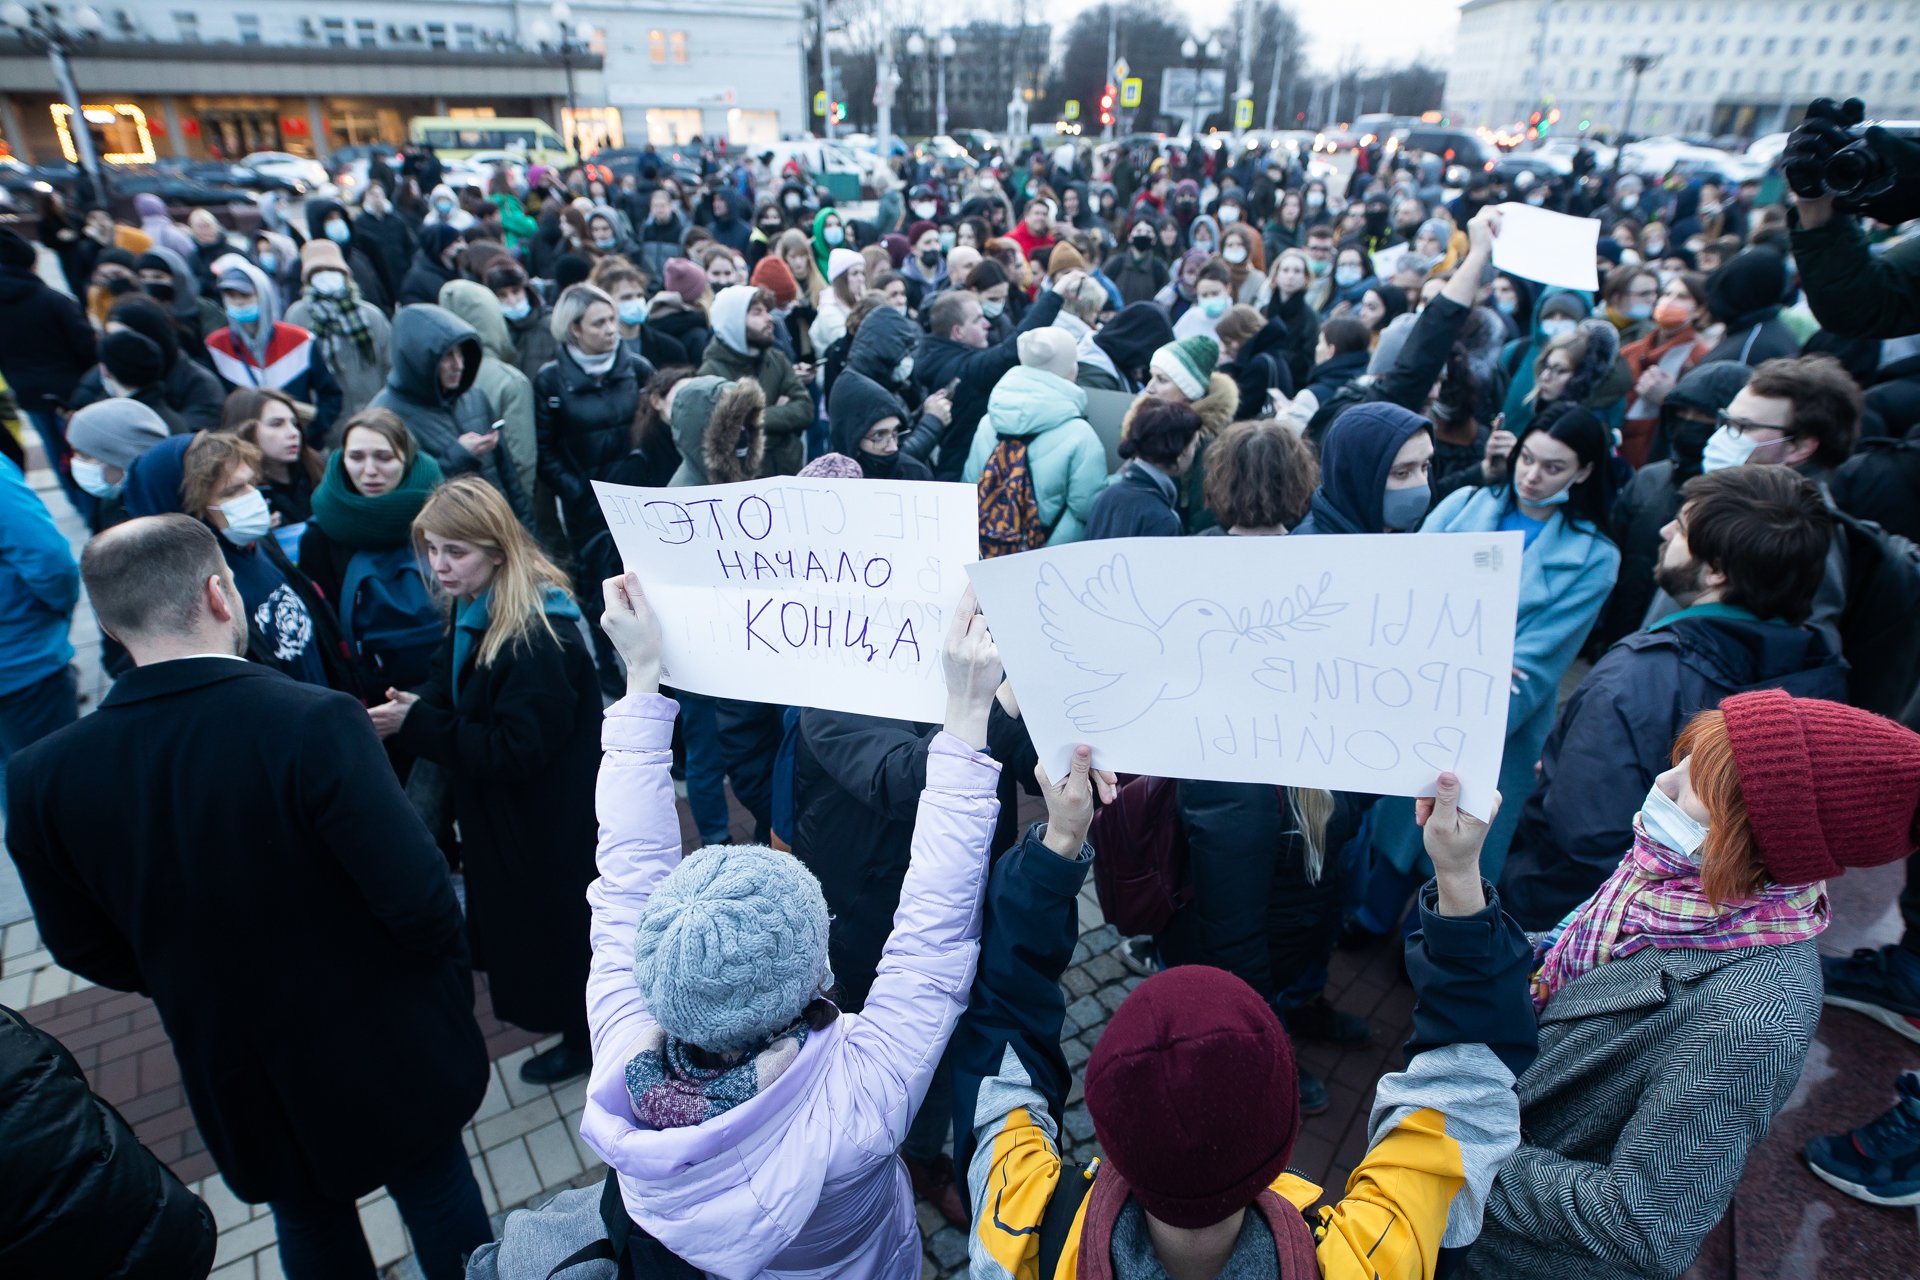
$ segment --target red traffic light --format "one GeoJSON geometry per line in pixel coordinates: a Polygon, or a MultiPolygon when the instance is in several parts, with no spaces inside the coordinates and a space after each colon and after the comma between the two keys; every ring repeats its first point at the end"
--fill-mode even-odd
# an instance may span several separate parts
{"type": "Polygon", "coordinates": [[[1530,117],[1529,122],[1532,125],[1537,126],[1542,118],[1542,114],[1538,111],[1534,111],[1530,117]]]}

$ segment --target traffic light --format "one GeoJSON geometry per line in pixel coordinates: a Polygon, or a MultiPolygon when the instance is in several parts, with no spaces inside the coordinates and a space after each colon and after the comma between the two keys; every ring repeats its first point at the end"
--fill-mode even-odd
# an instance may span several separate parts
{"type": "Polygon", "coordinates": [[[835,123],[844,123],[848,117],[848,109],[846,101],[840,100],[833,103],[835,123]]]}
{"type": "Polygon", "coordinates": [[[1114,85],[1110,82],[1104,85],[1102,95],[1100,99],[1100,113],[1099,117],[1101,125],[1110,125],[1114,122],[1113,110],[1115,102],[1116,90],[1114,85]]]}

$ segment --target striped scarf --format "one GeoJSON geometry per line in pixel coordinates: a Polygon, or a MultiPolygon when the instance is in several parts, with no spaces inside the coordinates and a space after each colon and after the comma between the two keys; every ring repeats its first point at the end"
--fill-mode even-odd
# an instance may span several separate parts
{"type": "Polygon", "coordinates": [[[1818,936],[1829,924],[1829,907],[1822,882],[1790,886],[1767,885],[1755,896],[1714,906],[1702,892],[1698,867],[1646,834],[1636,815],[1634,847],[1599,890],[1535,945],[1542,962],[1531,983],[1535,1010],[1540,1012],[1559,989],[1613,959],[1622,958],[1644,948],[1722,950],[1765,945],[1782,945],[1818,936]]]}
{"type": "Polygon", "coordinates": [[[360,300],[358,290],[349,277],[348,292],[343,296],[337,297],[310,290],[306,298],[309,310],[310,328],[330,363],[336,367],[340,365],[345,343],[352,342],[362,362],[371,361],[374,356],[373,338],[359,310],[360,300]]]}
{"type": "Polygon", "coordinates": [[[627,1062],[625,1075],[632,1112],[638,1121],[658,1130],[698,1125],[753,1098],[779,1078],[796,1060],[812,1027],[804,1020],[770,1037],[764,1044],[721,1066],[707,1066],[696,1060],[696,1051],[654,1026],[642,1041],[639,1051],[627,1062]]]}

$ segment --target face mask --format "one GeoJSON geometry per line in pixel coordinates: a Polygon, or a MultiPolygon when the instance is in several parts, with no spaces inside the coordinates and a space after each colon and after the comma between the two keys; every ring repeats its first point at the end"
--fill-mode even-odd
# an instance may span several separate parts
{"type": "Polygon", "coordinates": [[[520,301],[512,305],[502,304],[503,315],[509,320],[516,321],[522,320],[531,314],[531,303],[524,296],[520,301]]]}
{"type": "Polygon", "coordinates": [[[1699,851],[1709,830],[1690,816],[1656,784],[1649,791],[1639,815],[1645,834],[1653,840],[1697,865],[1699,851]]]}
{"type": "Polygon", "coordinates": [[[1646,255],[1650,259],[1658,259],[1665,256],[1667,246],[1664,241],[1654,240],[1644,240],[1643,245],[1646,255]]]}
{"type": "Polygon", "coordinates": [[[1324,208],[1326,202],[1324,196],[1317,194],[1308,194],[1305,199],[1305,207],[1311,210],[1319,210],[1324,208]]]}
{"type": "Polygon", "coordinates": [[[917,217],[923,219],[931,219],[937,211],[937,204],[933,202],[922,201],[913,203],[912,210],[917,217]]]}
{"type": "Polygon", "coordinates": [[[328,221],[324,228],[327,238],[337,244],[347,244],[351,237],[351,229],[345,221],[338,219],[328,221]]]}
{"type": "Polygon", "coordinates": [[[241,306],[228,305],[225,309],[227,317],[231,323],[243,326],[249,326],[257,323],[260,318],[260,308],[257,302],[241,306]]]}
{"type": "Polygon", "coordinates": [[[1358,283],[1363,278],[1360,267],[1348,265],[1336,268],[1334,274],[1335,282],[1343,287],[1349,287],[1358,283]]]}
{"type": "Polygon", "coordinates": [[[996,319],[1004,313],[1006,304],[1004,301],[996,301],[988,300],[981,303],[982,314],[989,319],[996,319]]]}
{"type": "Polygon", "coordinates": [[[1224,260],[1231,264],[1240,264],[1245,262],[1249,255],[1246,247],[1239,244],[1230,244],[1223,248],[1221,252],[1224,260]]]}
{"type": "Polygon", "coordinates": [[[228,541],[237,546],[251,545],[271,530],[271,514],[267,501],[257,488],[229,502],[220,504],[219,509],[227,522],[224,532],[228,541]]]}
{"type": "Polygon", "coordinates": [[[1630,320],[1646,320],[1653,316],[1654,308],[1652,304],[1639,303],[1631,305],[1627,308],[1625,313],[1630,320]]]}
{"type": "Polygon", "coordinates": [[[450,214],[454,207],[452,200],[434,200],[433,206],[437,212],[444,216],[450,214]]]}
{"type": "Polygon", "coordinates": [[[346,295],[348,287],[348,278],[344,273],[332,270],[316,271],[310,278],[309,284],[315,292],[328,296],[335,297],[346,295]]]}
{"type": "Polygon", "coordinates": [[[279,254],[271,252],[263,252],[258,255],[257,264],[263,271],[270,275],[276,274],[280,263],[279,254]]]}
{"type": "Polygon", "coordinates": [[[1542,333],[1546,338],[1551,339],[1573,330],[1576,326],[1576,322],[1570,318],[1560,317],[1549,317],[1540,321],[1540,328],[1542,333]]]}
{"type": "Polygon", "coordinates": [[[618,304],[617,311],[620,323],[629,326],[636,326],[643,323],[647,315],[648,307],[647,300],[643,299],[629,299],[618,304]]]}
{"type": "Polygon", "coordinates": [[[923,251],[918,255],[920,263],[929,270],[937,268],[941,260],[941,252],[937,249],[923,251]]]}
{"type": "MultiPolygon", "coordinates": [[[[912,354],[908,354],[897,363],[893,371],[893,379],[896,384],[905,384],[911,376],[914,366],[914,358],[912,354]]],[[[984,313],[987,304],[983,304],[982,308],[984,313]]]]}
{"type": "Polygon", "coordinates": [[[1574,485],[1570,483],[1565,487],[1555,494],[1530,503],[1530,505],[1545,507],[1564,505],[1570,500],[1574,485]]]}
{"type": "Polygon", "coordinates": [[[97,499],[110,499],[118,496],[124,488],[124,481],[110,482],[106,479],[104,465],[99,462],[76,457],[71,460],[70,470],[73,481],[84,491],[97,499]]]}
{"type": "Polygon", "coordinates": [[[786,208],[790,209],[796,209],[800,207],[801,203],[801,198],[798,194],[790,193],[784,197],[783,202],[786,208]]]}
{"type": "Polygon", "coordinates": [[[1316,278],[1326,276],[1332,264],[1323,260],[1308,258],[1308,267],[1310,275],[1316,278]]]}
{"type": "Polygon", "coordinates": [[[822,237],[826,244],[835,247],[841,246],[844,240],[844,230],[839,227],[829,227],[824,229],[822,237]]]}
{"type": "Polygon", "coordinates": [[[1699,215],[1703,218],[1711,217],[1719,213],[1721,208],[1720,204],[1714,203],[1703,202],[1698,206],[1699,215]]]}
{"type": "Polygon", "coordinates": [[[1746,464],[1761,444],[1727,427],[1720,427],[1708,438],[1702,457],[1702,470],[1707,473],[1746,464]]]}
{"type": "Polygon", "coordinates": [[[175,286],[170,282],[147,282],[141,287],[148,295],[158,301],[167,302],[171,301],[175,295],[175,286]]]}
{"type": "Polygon", "coordinates": [[[1240,221],[1241,211],[1235,207],[1223,207],[1218,211],[1217,218],[1224,225],[1231,225],[1240,221]]]}
{"type": "Polygon", "coordinates": [[[1526,196],[1526,203],[1535,207],[1539,207],[1544,205],[1546,198],[1544,193],[1533,193],[1526,196]]]}
{"type": "Polygon", "coordinates": [[[609,235],[605,236],[595,236],[592,241],[596,247],[605,250],[611,250],[617,242],[614,236],[609,235]]]}
{"type": "Polygon", "coordinates": [[[950,231],[942,231],[939,236],[940,249],[942,253],[950,251],[955,245],[957,241],[956,233],[950,231]]]}
{"type": "Polygon", "coordinates": [[[114,276],[107,279],[103,285],[110,295],[121,296],[131,292],[135,287],[134,281],[129,277],[114,276]]]}
{"type": "Polygon", "coordinates": [[[1653,307],[1651,315],[1656,324],[1664,328],[1676,328],[1690,321],[1692,316],[1692,309],[1687,303],[1674,299],[1662,299],[1653,307]]]}
{"type": "Polygon", "coordinates": [[[1510,299],[1495,297],[1492,302],[1496,310],[1503,315],[1510,316],[1515,312],[1516,302],[1510,299]]]}
{"type": "Polygon", "coordinates": [[[1210,318],[1217,318],[1225,313],[1229,304],[1229,299],[1222,295],[1215,295],[1199,300],[1197,305],[1203,314],[1210,318]]]}
{"type": "Polygon", "coordinates": [[[1399,489],[1389,489],[1384,492],[1382,503],[1382,522],[1385,529],[1391,532],[1405,532],[1418,528],[1431,502],[1430,484],[1423,483],[1415,487],[1399,489]]]}

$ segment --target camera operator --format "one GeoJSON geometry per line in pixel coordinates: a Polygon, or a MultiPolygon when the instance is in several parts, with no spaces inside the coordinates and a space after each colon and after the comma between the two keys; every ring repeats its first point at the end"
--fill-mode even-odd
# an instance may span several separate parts
{"type": "Polygon", "coordinates": [[[1910,236],[1876,256],[1869,254],[1866,237],[1852,215],[1862,213],[1892,227],[1920,216],[1920,145],[1877,126],[1861,129],[1864,105],[1856,97],[1839,106],[1825,98],[1811,104],[1806,119],[1794,130],[1782,158],[1786,178],[1797,199],[1792,246],[1808,305],[1828,332],[1848,338],[1885,339],[1920,332],[1920,237],[1910,236]]]}

